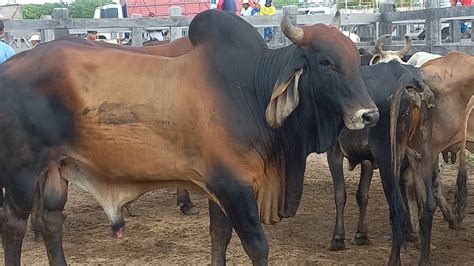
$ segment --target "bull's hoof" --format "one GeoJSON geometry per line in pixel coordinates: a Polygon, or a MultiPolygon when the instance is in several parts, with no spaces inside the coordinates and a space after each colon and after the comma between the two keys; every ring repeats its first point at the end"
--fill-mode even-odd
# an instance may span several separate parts
{"type": "Polygon", "coordinates": [[[191,205],[186,205],[180,206],[180,208],[181,212],[185,215],[195,215],[199,214],[199,209],[194,206],[194,204],[189,204],[191,205]]]}
{"type": "Polygon", "coordinates": [[[344,238],[340,239],[333,238],[331,241],[331,243],[328,249],[331,251],[335,251],[344,250],[345,248],[345,240],[344,238]]]}
{"type": "Polygon", "coordinates": [[[458,231],[462,229],[461,223],[452,221],[450,222],[449,223],[449,228],[454,230],[458,231]]]}
{"type": "Polygon", "coordinates": [[[367,235],[362,235],[364,234],[357,233],[351,242],[354,245],[358,246],[367,245],[369,244],[369,240],[367,235]]]}
{"type": "Polygon", "coordinates": [[[413,233],[407,232],[405,234],[405,238],[407,242],[412,242],[414,243],[419,242],[419,238],[417,233],[411,232],[413,233]]]}

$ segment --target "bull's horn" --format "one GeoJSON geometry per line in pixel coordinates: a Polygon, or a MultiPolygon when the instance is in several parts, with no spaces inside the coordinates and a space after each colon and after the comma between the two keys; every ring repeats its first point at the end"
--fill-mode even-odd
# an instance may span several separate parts
{"type": "Polygon", "coordinates": [[[288,14],[285,14],[281,23],[281,29],[287,38],[291,40],[294,44],[299,45],[302,43],[304,37],[304,33],[303,29],[293,25],[290,19],[288,14]]]}
{"type": "Polygon", "coordinates": [[[388,34],[384,34],[379,37],[375,45],[375,50],[374,54],[380,54],[385,57],[386,53],[383,49],[383,44],[386,38],[391,36],[388,34]]]}
{"type": "Polygon", "coordinates": [[[336,27],[338,29],[340,29],[341,25],[341,21],[340,12],[338,9],[335,15],[329,25],[336,27]]]}
{"type": "Polygon", "coordinates": [[[405,35],[405,47],[398,51],[397,52],[401,59],[404,56],[411,50],[412,46],[411,38],[407,35],[405,35]]]}

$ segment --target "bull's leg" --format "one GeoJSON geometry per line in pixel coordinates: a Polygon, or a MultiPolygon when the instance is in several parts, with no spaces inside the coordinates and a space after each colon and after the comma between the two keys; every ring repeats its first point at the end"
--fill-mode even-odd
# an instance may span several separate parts
{"type": "Polygon", "coordinates": [[[404,226],[404,210],[403,201],[398,181],[394,177],[391,171],[391,166],[390,145],[385,139],[380,137],[384,135],[384,133],[377,130],[370,130],[369,141],[370,148],[379,167],[381,179],[385,196],[389,205],[391,226],[392,230],[392,240],[391,251],[389,261],[389,265],[401,265],[400,255],[401,247],[404,243],[404,234],[403,230],[404,226]]]}
{"type": "Polygon", "coordinates": [[[31,213],[30,220],[31,229],[34,234],[34,239],[39,242],[42,236],[41,233],[41,215],[40,200],[39,200],[41,196],[39,193],[40,189],[40,186],[39,181],[40,183],[43,177],[40,177],[35,187],[34,201],[33,206],[31,213]]]}
{"type": "Polygon", "coordinates": [[[401,265],[400,255],[401,247],[404,241],[403,230],[404,221],[404,217],[403,202],[400,190],[398,184],[393,184],[396,182],[391,182],[387,179],[392,177],[390,173],[382,174],[382,169],[380,169],[382,182],[384,193],[389,204],[390,212],[390,216],[392,231],[392,240],[390,256],[388,264],[391,265],[401,265]]]}
{"type": "Polygon", "coordinates": [[[423,212],[422,216],[420,220],[420,230],[421,246],[420,265],[429,265],[430,263],[431,235],[432,225],[434,213],[436,206],[435,201],[433,196],[433,192],[431,184],[431,180],[429,181],[425,181],[426,191],[426,200],[423,204],[423,212]]]}
{"type": "Polygon", "coordinates": [[[2,180],[2,182],[0,184],[0,208],[3,204],[4,200],[4,189],[3,178],[4,177],[0,176],[0,180],[2,180]]]}
{"type": "MultiPolygon", "coordinates": [[[[428,119],[429,120],[423,122],[421,129],[423,138],[422,147],[424,157],[422,163],[422,179],[424,184],[425,190],[426,201],[423,202],[423,213],[420,222],[421,251],[419,265],[430,265],[431,237],[433,218],[436,207],[433,191],[433,171],[434,159],[432,153],[432,121],[428,119]]],[[[426,117],[430,117],[430,111],[424,109],[423,113],[426,117]]]]}
{"type": "Polygon", "coordinates": [[[254,265],[267,265],[269,249],[267,241],[262,228],[259,214],[254,192],[251,185],[241,182],[238,178],[234,178],[232,173],[225,169],[215,169],[217,173],[213,175],[216,178],[212,178],[208,184],[209,188],[217,198],[224,209],[233,227],[239,236],[244,249],[252,261],[254,265]]]}
{"type": "Polygon", "coordinates": [[[180,208],[181,212],[186,215],[194,215],[199,213],[199,211],[194,205],[190,198],[189,193],[186,189],[177,188],[177,205],[181,207],[180,208]]]}
{"type": "Polygon", "coordinates": [[[231,239],[232,235],[232,225],[230,219],[224,214],[219,206],[213,201],[209,200],[210,227],[210,231],[212,246],[212,260],[211,265],[226,265],[226,253],[227,247],[231,239]]]}
{"type": "Polygon", "coordinates": [[[407,167],[406,171],[402,174],[401,179],[400,186],[401,184],[401,190],[405,205],[407,210],[406,214],[405,225],[405,236],[408,241],[416,242],[418,241],[419,227],[419,217],[418,212],[419,208],[416,195],[417,195],[414,179],[413,172],[411,167],[407,167]]]}
{"type": "Polygon", "coordinates": [[[48,172],[39,179],[37,186],[35,197],[35,204],[38,204],[36,212],[38,213],[34,215],[36,221],[35,222],[39,228],[43,236],[50,265],[66,265],[66,263],[62,243],[62,232],[63,216],[62,212],[66,203],[68,190],[67,181],[61,178],[58,167],[57,165],[52,165],[48,170],[48,172]]]}
{"type": "Polygon", "coordinates": [[[5,265],[20,265],[21,250],[24,236],[26,231],[27,224],[27,220],[32,208],[33,202],[34,186],[36,178],[39,174],[38,168],[32,169],[25,168],[19,175],[6,177],[5,184],[5,197],[1,214],[2,224],[2,237],[4,252],[5,265]]]}
{"type": "Polygon", "coordinates": [[[343,172],[343,155],[338,142],[337,142],[327,153],[327,158],[329,166],[333,180],[334,190],[334,197],[336,208],[336,221],[334,229],[333,236],[329,249],[334,251],[335,250],[341,250],[345,249],[345,240],[344,217],[344,211],[346,200],[346,195],[345,182],[343,172]]]}
{"type": "Polygon", "coordinates": [[[358,227],[357,232],[351,244],[358,245],[367,245],[369,242],[368,238],[367,219],[367,213],[368,195],[371,182],[373,174],[373,166],[371,162],[366,160],[361,163],[361,177],[356,195],[357,203],[359,207],[359,216],[358,227]]]}
{"type": "MultiPolygon", "coordinates": [[[[0,209],[3,205],[4,199],[4,187],[3,180],[4,180],[2,176],[0,176],[1,183],[0,184],[0,209]]],[[[0,235],[1,237],[2,230],[0,230],[0,235]]]]}
{"type": "Polygon", "coordinates": [[[433,172],[433,187],[435,200],[437,205],[440,209],[442,213],[444,220],[448,222],[449,228],[459,230],[460,228],[459,224],[457,223],[452,210],[451,206],[448,202],[445,197],[444,188],[442,181],[443,169],[444,169],[443,160],[440,154],[438,161],[434,163],[433,172]]]}

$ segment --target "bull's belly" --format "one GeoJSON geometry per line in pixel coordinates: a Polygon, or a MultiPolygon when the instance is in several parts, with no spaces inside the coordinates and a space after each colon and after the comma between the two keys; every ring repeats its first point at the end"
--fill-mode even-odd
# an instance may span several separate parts
{"type": "Polygon", "coordinates": [[[203,183],[204,170],[199,148],[195,145],[188,145],[181,139],[182,135],[164,128],[160,133],[144,124],[136,123],[125,125],[101,125],[97,124],[85,128],[80,134],[78,142],[66,157],[74,159],[78,165],[90,174],[107,182],[114,183],[153,182],[186,181],[198,183],[203,183]]]}
{"type": "Polygon", "coordinates": [[[134,201],[142,195],[146,193],[160,188],[171,187],[176,187],[185,188],[206,196],[215,201],[217,200],[208,190],[200,175],[193,171],[189,171],[185,169],[176,169],[171,175],[167,175],[165,171],[150,175],[145,178],[137,173],[128,172],[128,176],[114,176],[110,175],[106,177],[96,173],[91,173],[89,169],[96,169],[95,165],[84,164],[84,161],[79,161],[70,157],[63,158],[59,171],[62,178],[91,194],[98,202],[104,210],[113,225],[121,216],[122,207],[126,204],[134,201]],[[187,181],[182,180],[187,179],[187,181]]]}

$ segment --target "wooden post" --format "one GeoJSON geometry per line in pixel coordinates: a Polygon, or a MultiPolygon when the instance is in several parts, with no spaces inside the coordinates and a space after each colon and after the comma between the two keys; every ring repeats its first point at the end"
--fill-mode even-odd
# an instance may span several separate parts
{"type": "MultiPolygon", "coordinates": [[[[48,42],[54,40],[54,31],[50,29],[44,29],[40,30],[41,34],[40,32],[42,42],[48,42]]],[[[51,20],[52,18],[52,16],[50,15],[45,15],[40,17],[42,18],[40,19],[47,20],[51,20]]]]}
{"type": "Polygon", "coordinates": [[[370,37],[370,25],[360,25],[358,26],[357,27],[357,35],[360,37],[361,41],[365,41],[369,39],[370,37]]]}
{"type": "MultiPolygon", "coordinates": [[[[297,19],[298,10],[298,6],[292,5],[288,6],[283,6],[283,14],[284,14],[288,13],[290,17],[291,22],[295,25],[297,25],[298,24],[297,19]]],[[[287,46],[292,44],[292,42],[285,36],[283,44],[285,45],[283,46],[287,46]]]]}
{"type": "Polygon", "coordinates": [[[432,47],[432,46],[436,46],[441,44],[441,33],[440,28],[441,22],[440,24],[440,19],[437,19],[427,18],[425,22],[425,38],[428,49],[431,53],[432,47]]]}
{"type": "MultiPolygon", "coordinates": [[[[379,29],[378,36],[374,36],[374,40],[377,40],[379,36],[386,34],[390,34],[391,36],[393,27],[392,22],[380,22],[379,25],[379,29]]],[[[384,0],[386,1],[381,2],[380,0],[379,11],[383,16],[383,13],[393,12],[393,0],[384,0]]],[[[387,39],[386,40],[387,44],[391,44],[391,39],[389,38],[387,39]]]]}
{"type": "Polygon", "coordinates": [[[375,22],[374,24],[373,22],[373,27],[374,31],[372,37],[373,37],[371,42],[370,43],[371,45],[375,45],[376,39],[377,41],[378,36],[380,36],[380,22],[375,22]]]}
{"type": "MultiPolygon", "coordinates": [[[[175,40],[183,37],[183,31],[182,27],[171,27],[170,30],[170,41],[174,41],[175,40]]],[[[172,17],[178,17],[182,16],[182,10],[180,6],[171,6],[169,9],[169,16],[172,17]]]]}
{"type": "Polygon", "coordinates": [[[428,49],[429,52],[432,52],[433,46],[436,46],[441,44],[441,32],[440,25],[441,27],[440,19],[432,18],[431,13],[432,15],[432,9],[435,8],[439,8],[439,0],[427,0],[425,6],[428,12],[428,15],[425,21],[425,39],[428,49]]]}
{"type": "MultiPolygon", "coordinates": [[[[52,18],[55,19],[63,20],[64,22],[65,25],[67,20],[68,22],[69,17],[69,10],[66,8],[54,8],[52,14],[52,18]]],[[[58,29],[54,29],[54,39],[57,39],[61,37],[69,35],[69,30],[66,25],[65,28],[58,29]]]]}
{"type": "Polygon", "coordinates": [[[397,37],[401,38],[399,39],[404,39],[403,36],[405,36],[407,33],[407,29],[408,25],[399,24],[398,26],[397,24],[397,37]]]}
{"type": "Polygon", "coordinates": [[[461,40],[462,35],[461,30],[461,20],[451,20],[449,26],[450,24],[449,28],[450,42],[460,42],[461,40]]]}
{"type": "MultiPolygon", "coordinates": [[[[133,28],[132,29],[132,46],[137,47],[141,47],[143,44],[142,32],[142,28],[140,27],[135,27],[133,28]]],[[[143,16],[140,14],[133,14],[132,13],[131,18],[140,18],[143,16]]]]}
{"type": "Polygon", "coordinates": [[[471,20],[471,42],[474,42],[474,20],[471,20]]]}

